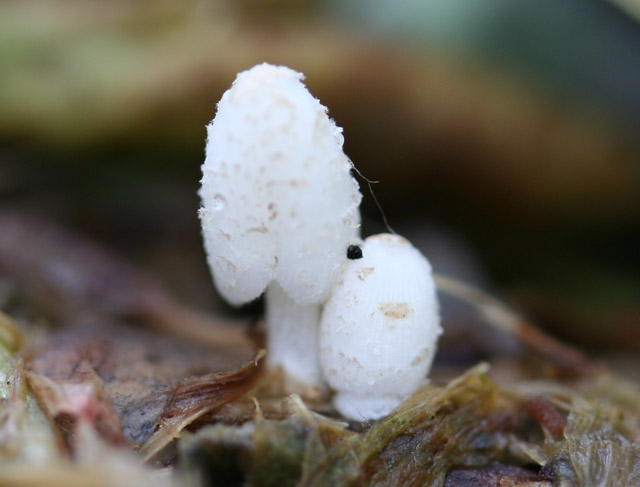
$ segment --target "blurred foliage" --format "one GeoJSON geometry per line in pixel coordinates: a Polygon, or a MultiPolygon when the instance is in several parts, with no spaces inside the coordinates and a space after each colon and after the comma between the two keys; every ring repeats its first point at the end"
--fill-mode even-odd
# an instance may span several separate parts
{"type": "MultiPolygon", "coordinates": [[[[604,2],[511,2],[496,0],[473,6],[457,1],[405,2],[401,8],[380,2],[324,2],[189,0],[90,2],[55,0],[47,2],[4,1],[0,25],[0,192],[4,201],[51,215],[111,243],[161,276],[182,298],[204,307],[214,299],[202,253],[195,210],[206,123],[212,118],[216,102],[238,72],[262,61],[285,64],[306,74],[309,87],[345,130],[347,152],[364,175],[382,182],[374,187],[395,229],[411,238],[432,222],[457,231],[477,252],[492,281],[558,333],[591,344],[635,343],[640,320],[640,258],[636,250],[640,242],[640,151],[637,138],[640,29],[631,16],[604,2]]],[[[380,229],[378,211],[365,194],[365,234],[380,229]]]]}
{"type": "Polygon", "coordinates": [[[372,30],[386,38],[419,46],[434,45],[455,55],[479,58],[485,61],[509,67],[544,85],[550,91],[571,98],[580,103],[599,107],[604,110],[626,118],[629,123],[637,122],[640,97],[637,87],[640,82],[640,39],[637,22],[638,3],[633,0],[617,0],[609,3],[596,0],[570,0],[559,3],[552,0],[523,0],[516,2],[505,0],[489,0],[471,3],[460,0],[411,0],[403,2],[403,9],[384,1],[353,0],[346,2],[334,2],[334,19],[348,25],[356,24],[362,29],[372,30]]]}

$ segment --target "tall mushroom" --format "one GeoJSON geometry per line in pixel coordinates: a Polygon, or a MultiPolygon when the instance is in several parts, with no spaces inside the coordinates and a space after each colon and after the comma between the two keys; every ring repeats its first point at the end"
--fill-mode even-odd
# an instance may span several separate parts
{"type": "Polygon", "coordinates": [[[424,256],[404,238],[396,235],[384,234],[368,237],[344,268],[341,279],[324,306],[320,326],[320,359],[326,381],[335,392],[334,405],[339,412],[350,419],[362,420],[377,419],[387,414],[417,390],[425,380],[435,354],[437,339],[441,332],[438,302],[430,264],[424,256]]]}
{"type": "Polygon", "coordinates": [[[302,82],[303,75],[285,67],[262,64],[239,74],[231,87],[220,100],[215,119],[209,124],[201,191],[202,206],[200,213],[205,247],[216,288],[230,304],[239,305],[257,298],[266,288],[267,363],[270,368],[282,368],[287,391],[304,393],[322,386],[318,356],[317,331],[321,306],[336,283],[349,244],[358,238],[360,221],[359,206],[361,195],[351,174],[352,164],[342,150],[343,140],[342,132],[328,116],[326,108],[310,94],[302,82]]]}

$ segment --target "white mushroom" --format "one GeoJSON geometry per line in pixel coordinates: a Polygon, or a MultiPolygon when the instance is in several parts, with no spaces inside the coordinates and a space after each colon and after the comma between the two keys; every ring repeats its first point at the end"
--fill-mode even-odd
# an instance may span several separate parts
{"type": "Polygon", "coordinates": [[[325,380],[335,392],[334,403],[337,410],[347,418],[359,420],[377,419],[386,415],[414,392],[424,383],[435,353],[437,339],[441,332],[438,304],[431,266],[425,257],[405,239],[396,235],[382,234],[367,238],[361,248],[362,257],[348,261],[344,268],[341,280],[334,289],[323,310],[320,327],[320,358],[325,380]]]}
{"type": "Polygon", "coordinates": [[[200,213],[206,252],[217,290],[230,304],[239,305],[257,298],[266,289],[268,366],[283,368],[289,392],[303,392],[310,387],[321,387],[322,383],[318,360],[317,330],[321,306],[335,284],[344,261],[347,246],[358,237],[360,218],[358,209],[361,197],[357,184],[351,175],[352,164],[342,150],[343,139],[341,131],[327,115],[327,109],[311,95],[302,82],[303,76],[287,68],[262,64],[240,74],[219,102],[216,116],[209,126],[201,190],[202,206],[200,213]]]}

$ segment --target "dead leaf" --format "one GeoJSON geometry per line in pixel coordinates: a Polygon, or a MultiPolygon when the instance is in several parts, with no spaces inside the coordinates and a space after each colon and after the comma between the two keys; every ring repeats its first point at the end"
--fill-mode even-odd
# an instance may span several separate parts
{"type": "MultiPolygon", "coordinates": [[[[52,334],[43,349],[34,353],[28,364],[35,390],[44,396],[40,399],[55,418],[61,411],[61,404],[78,414],[101,419],[95,425],[109,438],[115,440],[118,436],[112,414],[107,410],[111,408],[117,417],[124,438],[132,445],[141,445],[156,431],[158,424],[165,420],[165,414],[177,414],[177,407],[187,407],[189,415],[201,399],[203,407],[216,401],[217,393],[226,398],[240,393],[240,382],[227,383],[234,392],[229,395],[218,382],[230,370],[251,359],[251,348],[214,352],[210,350],[115,322],[88,319],[77,326],[52,334]],[[71,401],[72,397],[84,398],[79,405],[71,401]],[[197,397],[198,386],[203,394],[197,397]],[[193,400],[192,404],[186,405],[189,398],[193,400]]],[[[248,372],[244,375],[246,391],[250,386],[252,376],[248,372]]],[[[258,369],[255,360],[250,360],[254,371],[258,369]]],[[[236,377],[232,371],[229,377],[236,377]]]]}

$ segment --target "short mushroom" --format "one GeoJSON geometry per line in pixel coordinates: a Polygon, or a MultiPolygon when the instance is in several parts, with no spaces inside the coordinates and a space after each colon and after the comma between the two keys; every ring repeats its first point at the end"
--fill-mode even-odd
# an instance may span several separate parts
{"type": "Polygon", "coordinates": [[[361,195],[351,174],[352,164],[342,150],[343,139],[341,129],[328,117],[326,108],[310,94],[302,82],[303,75],[287,68],[262,64],[240,74],[219,102],[216,116],[209,126],[201,190],[202,207],[200,213],[205,247],[216,288],[230,304],[239,305],[257,298],[266,290],[267,364],[272,369],[279,367],[283,370],[287,392],[303,392],[322,386],[318,357],[317,331],[321,306],[336,283],[345,258],[345,248],[358,237],[360,223],[359,206],[361,195]]]}
{"type": "Polygon", "coordinates": [[[356,420],[377,419],[386,415],[416,391],[425,380],[435,354],[437,338],[441,333],[438,303],[431,267],[426,258],[405,239],[396,235],[382,234],[368,237],[360,248],[359,257],[347,261],[340,281],[325,304],[320,323],[320,360],[325,379],[334,392],[334,405],[343,416],[356,420]]]}

